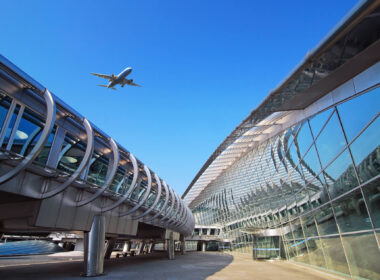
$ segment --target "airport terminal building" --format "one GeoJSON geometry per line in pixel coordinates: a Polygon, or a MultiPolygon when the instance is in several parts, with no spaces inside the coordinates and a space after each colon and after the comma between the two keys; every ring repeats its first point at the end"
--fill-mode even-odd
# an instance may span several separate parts
{"type": "Polygon", "coordinates": [[[195,177],[183,195],[184,200],[193,212],[196,222],[196,229],[188,240],[201,240],[202,232],[206,235],[211,233],[203,228],[213,229],[214,238],[219,244],[220,248],[253,255],[254,258],[279,258],[309,265],[354,278],[380,279],[380,273],[380,45],[380,1],[362,1],[326,37],[268,97],[241,122],[214,152],[195,177]]]}

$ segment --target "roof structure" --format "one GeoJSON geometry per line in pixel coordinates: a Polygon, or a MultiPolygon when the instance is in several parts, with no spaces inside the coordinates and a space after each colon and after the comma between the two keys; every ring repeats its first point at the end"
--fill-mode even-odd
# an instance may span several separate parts
{"type": "Polygon", "coordinates": [[[311,104],[341,84],[370,66],[380,59],[380,17],[379,0],[375,1],[366,0],[359,3],[350,12],[321,42],[318,46],[309,52],[304,59],[278,87],[270,93],[260,105],[249,114],[216,149],[196,175],[182,196],[185,202],[190,205],[203,190],[238,159],[263,140],[277,127],[287,121],[287,116],[292,117],[291,111],[304,109],[311,104]]]}

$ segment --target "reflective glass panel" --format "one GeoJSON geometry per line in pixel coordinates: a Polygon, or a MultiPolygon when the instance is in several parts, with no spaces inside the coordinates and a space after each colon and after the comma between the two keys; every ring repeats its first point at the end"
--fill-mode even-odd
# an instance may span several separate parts
{"type": "Polygon", "coordinates": [[[324,256],[322,243],[318,236],[313,238],[307,238],[306,241],[309,254],[310,263],[313,265],[320,267],[326,268],[326,265],[324,256]]]}
{"type": "Polygon", "coordinates": [[[371,223],[366,209],[364,200],[360,191],[361,190],[356,190],[333,203],[334,210],[336,215],[337,222],[341,232],[345,233],[346,232],[358,231],[362,230],[371,229],[371,223]]]}
{"type": "Polygon", "coordinates": [[[341,241],[339,236],[335,236],[333,237],[329,237],[321,238],[323,245],[327,267],[328,269],[348,275],[350,275],[346,258],[344,254],[344,252],[341,241]]]}
{"type": "Polygon", "coordinates": [[[307,121],[304,121],[295,139],[296,145],[297,146],[301,156],[302,157],[304,156],[306,152],[309,148],[313,141],[312,134],[311,136],[309,125],[307,121]]]}
{"type": "Polygon", "coordinates": [[[0,128],[2,128],[4,122],[10,106],[12,99],[7,96],[1,93],[0,94],[0,128]]]}
{"type": "Polygon", "coordinates": [[[326,181],[329,187],[329,192],[332,199],[350,190],[355,187],[359,184],[357,179],[350,155],[347,149],[342,154],[340,154],[338,158],[334,160],[334,162],[328,166],[325,170],[324,174],[325,174],[326,181]]]}
{"type": "Polygon", "coordinates": [[[93,158],[90,166],[87,178],[87,181],[100,186],[104,184],[106,177],[106,175],[108,170],[108,166],[109,160],[104,156],[98,156],[93,158]]]}
{"type": "Polygon", "coordinates": [[[318,234],[313,215],[309,215],[305,217],[301,217],[301,222],[305,236],[306,238],[316,236],[318,236],[318,234]]]}
{"type": "Polygon", "coordinates": [[[379,178],[367,184],[363,187],[362,187],[369,211],[375,228],[380,228],[380,178],[379,178]]]}
{"type": "Polygon", "coordinates": [[[331,207],[328,205],[325,206],[316,211],[315,217],[320,235],[336,234],[338,231],[334,216],[331,207]]]}
{"type": "Polygon", "coordinates": [[[380,267],[379,263],[380,257],[380,252],[376,242],[375,236],[373,232],[369,232],[367,233],[361,233],[349,235],[344,235],[342,239],[353,276],[357,277],[361,277],[367,279],[380,279],[380,267]]]}
{"type": "Polygon", "coordinates": [[[355,137],[374,116],[379,113],[380,95],[380,88],[377,88],[341,104],[337,107],[339,112],[344,129],[349,142],[355,137]]]}
{"type": "Polygon", "coordinates": [[[378,117],[351,145],[350,147],[355,163],[357,167],[359,177],[362,182],[364,182],[380,174],[380,117],[378,117]]]}
{"type": "Polygon", "coordinates": [[[309,121],[314,138],[316,138],[320,132],[322,128],[325,124],[331,115],[333,111],[333,109],[332,108],[319,113],[310,119],[309,121]]]}
{"type": "Polygon", "coordinates": [[[345,139],[338,119],[335,112],[330,119],[326,126],[322,131],[316,141],[316,145],[319,155],[321,161],[322,167],[325,167],[339,152],[343,150],[346,145],[345,139]]]}
{"type": "Polygon", "coordinates": [[[85,143],[76,139],[68,133],[66,133],[64,142],[60,153],[58,158],[58,162],[57,169],[62,170],[71,174],[75,172],[79,166],[83,158],[85,151],[85,143]]]}

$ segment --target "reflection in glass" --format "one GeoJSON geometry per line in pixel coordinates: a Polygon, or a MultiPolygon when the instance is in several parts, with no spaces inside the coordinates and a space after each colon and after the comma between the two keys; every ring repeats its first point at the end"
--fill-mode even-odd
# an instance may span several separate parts
{"type": "Polygon", "coordinates": [[[297,146],[301,157],[303,157],[313,141],[312,134],[311,136],[309,125],[307,121],[304,121],[296,137],[295,136],[295,140],[296,148],[297,146]]]}
{"type": "Polygon", "coordinates": [[[317,211],[316,212],[315,217],[320,235],[336,234],[338,231],[333,213],[331,208],[330,205],[325,205],[327,206],[322,207],[317,211]]]}
{"type": "Polygon", "coordinates": [[[11,103],[12,102],[11,98],[5,95],[0,92],[0,128],[2,128],[4,122],[8,111],[11,103]]]}
{"type": "Polygon", "coordinates": [[[363,187],[362,187],[365,198],[375,228],[380,228],[380,178],[377,179],[367,184],[363,187]]]}
{"type": "Polygon", "coordinates": [[[380,95],[380,89],[379,87],[375,89],[358,97],[356,97],[338,106],[338,110],[342,123],[344,129],[349,142],[356,136],[375,115],[379,113],[380,95]]]}
{"type": "Polygon", "coordinates": [[[379,267],[380,252],[373,232],[369,232],[367,233],[361,233],[349,235],[344,235],[342,238],[345,249],[351,270],[354,277],[360,277],[368,279],[380,279],[380,265],[379,267]]]}
{"type": "Polygon", "coordinates": [[[73,136],[68,133],[66,133],[65,139],[60,153],[58,158],[58,162],[57,169],[62,170],[71,174],[75,172],[79,166],[83,158],[85,151],[85,143],[81,141],[77,140],[73,136]]]}
{"type": "Polygon", "coordinates": [[[304,233],[306,238],[316,236],[318,236],[318,234],[313,215],[309,215],[305,217],[301,217],[301,222],[304,233]]]}
{"type": "Polygon", "coordinates": [[[340,238],[339,236],[334,236],[336,237],[327,237],[321,238],[323,245],[327,267],[327,268],[331,270],[349,275],[350,275],[349,269],[340,238]]]}
{"type": "Polygon", "coordinates": [[[314,138],[315,139],[319,134],[321,130],[331,115],[333,111],[333,109],[328,109],[316,115],[309,120],[310,125],[314,138]]]}
{"type": "Polygon", "coordinates": [[[103,185],[105,181],[108,168],[109,159],[104,156],[100,156],[98,153],[97,155],[94,151],[95,156],[91,159],[90,166],[87,178],[87,181],[91,183],[95,184],[99,186],[103,185]]]}
{"type": "Polygon", "coordinates": [[[323,248],[322,243],[319,238],[320,237],[312,237],[306,239],[306,242],[309,254],[310,263],[313,265],[320,267],[326,268],[326,266],[323,248]]]}
{"type": "Polygon", "coordinates": [[[14,126],[17,116],[20,110],[20,106],[18,105],[16,105],[15,110],[13,112],[11,119],[7,128],[6,127],[6,131],[4,139],[2,144],[2,148],[6,148],[9,141],[9,139],[11,135],[12,130],[14,126]]]}
{"type": "Polygon", "coordinates": [[[333,203],[333,205],[337,221],[340,231],[344,233],[349,232],[363,230],[371,228],[371,223],[366,209],[365,202],[359,189],[355,191],[333,203]]]}
{"type": "Polygon", "coordinates": [[[334,162],[327,167],[324,172],[326,181],[329,187],[329,192],[332,199],[350,190],[355,187],[359,184],[356,175],[348,150],[346,150],[341,154],[340,154],[338,158],[334,160],[334,162]]]}
{"type": "Polygon", "coordinates": [[[322,167],[325,167],[346,145],[345,139],[336,113],[334,113],[330,119],[326,126],[322,131],[318,138],[316,140],[316,145],[319,155],[321,161],[322,167]]]}
{"type": "Polygon", "coordinates": [[[301,162],[301,164],[305,178],[306,181],[310,181],[318,174],[321,169],[321,168],[314,144],[312,146],[308,152],[301,162]]]}
{"type": "Polygon", "coordinates": [[[362,182],[364,182],[380,174],[380,117],[378,117],[351,145],[350,144],[350,148],[357,168],[359,177],[362,182]]]}

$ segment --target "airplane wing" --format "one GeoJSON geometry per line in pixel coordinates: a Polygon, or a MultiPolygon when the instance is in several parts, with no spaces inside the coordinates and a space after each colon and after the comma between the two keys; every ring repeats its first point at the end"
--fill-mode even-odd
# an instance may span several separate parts
{"type": "Polygon", "coordinates": [[[142,87],[142,86],[137,84],[133,82],[132,81],[129,85],[133,86],[142,87]]]}
{"type": "Polygon", "coordinates": [[[101,74],[95,73],[89,73],[98,77],[100,77],[106,79],[110,81],[114,80],[112,79],[114,78],[110,75],[101,74]]]}
{"type": "Polygon", "coordinates": [[[122,87],[127,84],[128,85],[132,86],[136,86],[141,87],[141,85],[139,85],[133,82],[133,79],[126,79],[126,78],[121,82],[122,86],[122,87]]]}

